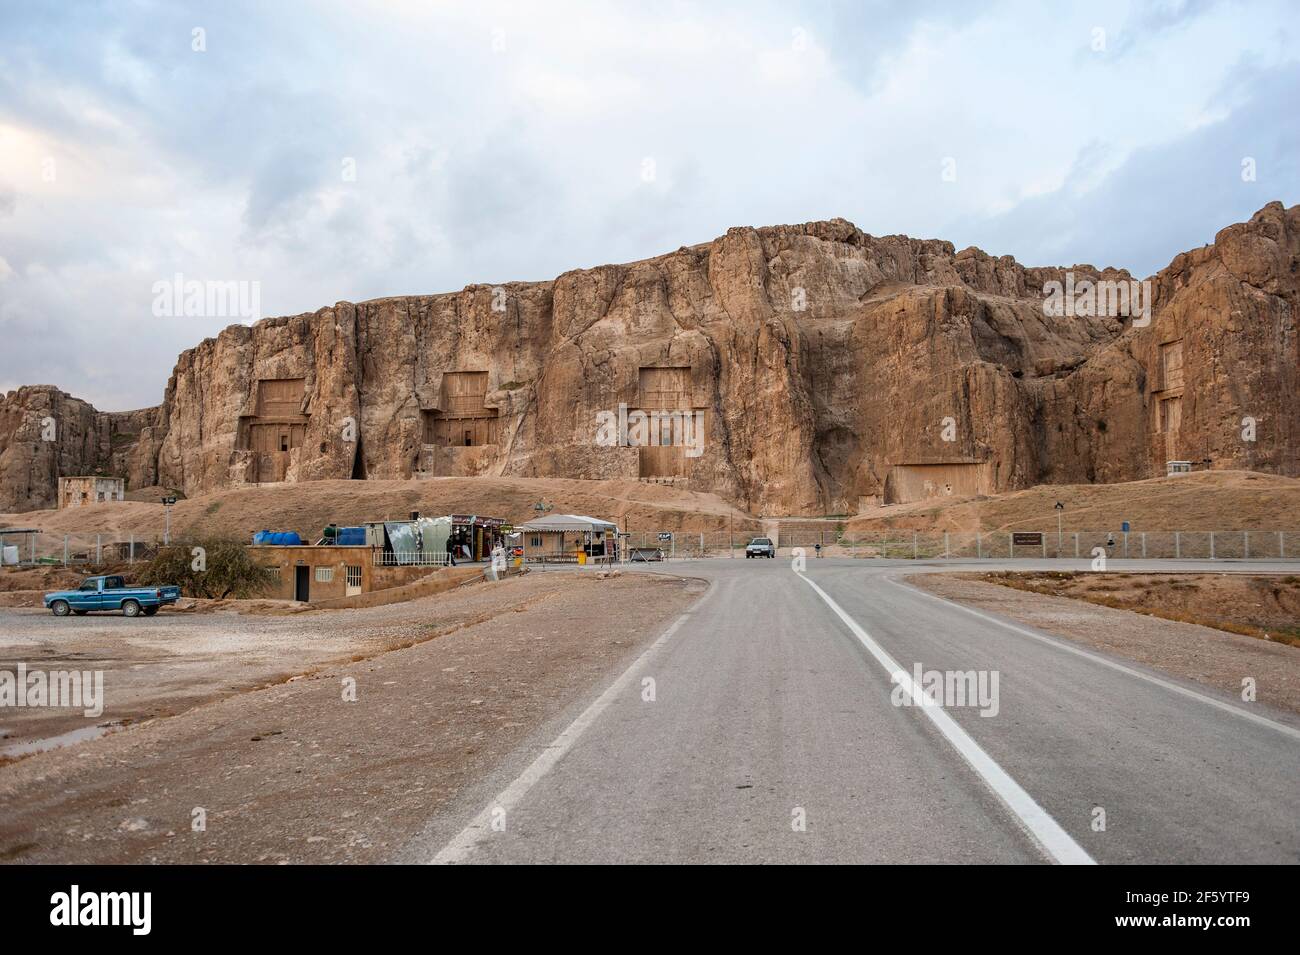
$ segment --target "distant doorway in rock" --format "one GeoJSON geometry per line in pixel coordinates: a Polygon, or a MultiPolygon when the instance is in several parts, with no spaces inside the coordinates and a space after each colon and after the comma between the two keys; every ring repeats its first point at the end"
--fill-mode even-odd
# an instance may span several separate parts
{"type": "Polygon", "coordinates": [[[908,503],[934,498],[951,497],[967,497],[993,493],[995,485],[990,462],[951,461],[945,462],[904,464],[893,466],[886,475],[884,500],[886,504],[908,503]]]}
{"type": "Polygon", "coordinates": [[[351,475],[351,479],[356,480],[366,480],[366,473],[362,443],[358,436],[354,453],[354,457],[351,475]]]}
{"type": "Polygon", "coordinates": [[[252,452],[252,463],[248,478],[255,483],[284,481],[297,451],[302,447],[309,418],[303,411],[305,396],[305,379],[262,379],[257,382],[255,414],[241,416],[239,420],[236,446],[239,450],[252,452]]]}
{"type": "Polygon", "coordinates": [[[433,446],[452,447],[456,446],[473,447],[496,444],[499,422],[497,409],[486,407],[484,403],[488,387],[488,372],[448,372],[444,374],[439,409],[423,411],[424,444],[433,446]]]}
{"type": "MultiPolygon", "coordinates": [[[[693,415],[691,369],[688,365],[668,367],[641,367],[638,372],[638,389],[636,409],[646,413],[663,412],[679,412],[686,415],[693,415]]],[[[672,418],[668,420],[666,429],[661,419],[655,419],[660,426],[652,425],[652,439],[650,445],[638,447],[638,473],[641,478],[668,479],[683,479],[690,473],[684,445],[674,439],[672,418]]]]}
{"type": "Polygon", "coordinates": [[[1173,460],[1177,458],[1179,434],[1181,423],[1181,395],[1163,398],[1159,402],[1159,428],[1164,437],[1166,460],[1173,460]]]}

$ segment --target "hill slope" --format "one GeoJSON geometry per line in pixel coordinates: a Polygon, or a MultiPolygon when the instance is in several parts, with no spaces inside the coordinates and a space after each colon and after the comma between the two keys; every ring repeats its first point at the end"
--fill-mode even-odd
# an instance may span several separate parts
{"type": "Polygon", "coordinates": [[[1130,521],[1133,531],[1164,530],[1274,529],[1300,532],[1300,479],[1242,471],[1216,471],[1108,485],[1048,485],[982,499],[968,498],[923,502],[880,509],[847,521],[850,531],[864,534],[890,529],[946,530],[966,532],[1005,530],[1056,531],[1056,501],[1065,504],[1061,522],[1064,530],[1118,530],[1123,521],[1130,521]]]}

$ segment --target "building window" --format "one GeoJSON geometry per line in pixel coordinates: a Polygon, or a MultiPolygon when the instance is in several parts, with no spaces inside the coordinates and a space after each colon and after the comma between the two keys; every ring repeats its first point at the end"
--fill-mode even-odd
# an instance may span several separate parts
{"type": "Polygon", "coordinates": [[[360,588],[362,584],[362,570],[361,566],[348,565],[346,568],[346,585],[351,588],[360,588]]]}
{"type": "Polygon", "coordinates": [[[315,567],[315,580],[319,583],[329,583],[333,581],[334,571],[333,567],[315,567]]]}
{"type": "Polygon", "coordinates": [[[534,548],[540,548],[542,545],[542,539],[540,535],[533,535],[530,540],[530,546],[534,548]]]}

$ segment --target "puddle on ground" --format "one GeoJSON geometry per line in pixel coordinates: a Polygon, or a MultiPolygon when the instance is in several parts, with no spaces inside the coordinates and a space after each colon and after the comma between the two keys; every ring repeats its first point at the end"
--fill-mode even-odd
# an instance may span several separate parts
{"type": "Polygon", "coordinates": [[[13,758],[30,755],[83,741],[99,738],[119,727],[116,723],[83,727],[57,735],[13,744],[0,748],[0,757],[13,758]]]}

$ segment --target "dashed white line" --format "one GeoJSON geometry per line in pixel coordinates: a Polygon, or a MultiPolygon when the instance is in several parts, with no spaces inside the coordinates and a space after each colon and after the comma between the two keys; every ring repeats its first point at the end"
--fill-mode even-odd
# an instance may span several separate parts
{"type": "Polygon", "coordinates": [[[910,697],[913,705],[924,714],[1016,818],[1030,835],[1054,861],[1064,864],[1095,865],[1095,860],[1008,774],[937,704],[933,702],[908,673],[851,617],[821,588],[801,572],[803,578],[910,697]]]}

